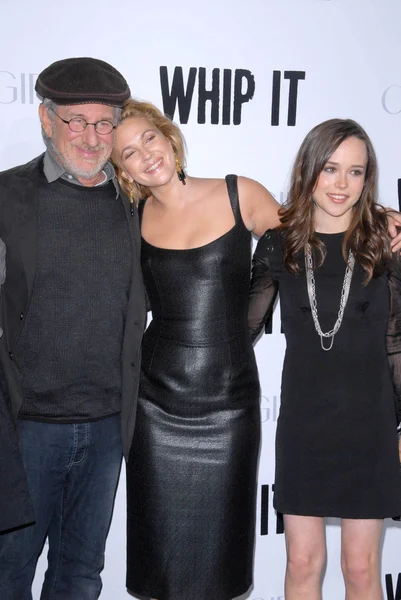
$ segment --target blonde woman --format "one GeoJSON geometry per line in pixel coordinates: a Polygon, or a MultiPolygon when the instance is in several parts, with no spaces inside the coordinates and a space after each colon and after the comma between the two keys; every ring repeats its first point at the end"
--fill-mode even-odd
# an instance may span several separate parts
{"type": "Polygon", "coordinates": [[[265,229],[278,224],[278,205],[266,189],[256,182],[245,178],[201,179],[187,176],[184,171],[183,141],[179,129],[153,105],[129,100],[123,109],[121,125],[117,128],[114,158],[120,182],[134,202],[144,198],[139,207],[142,223],[142,269],[153,317],[143,341],[143,357],[136,427],[127,468],[128,508],[128,587],[132,592],[161,600],[228,600],[244,593],[251,586],[255,527],[256,479],[260,424],[258,375],[247,323],[251,252],[251,232],[261,235],[265,229]]]}

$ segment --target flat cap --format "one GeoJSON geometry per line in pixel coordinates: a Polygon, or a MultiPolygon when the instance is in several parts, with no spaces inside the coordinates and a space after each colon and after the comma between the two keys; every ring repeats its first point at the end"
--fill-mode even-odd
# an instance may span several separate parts
{"type": "Polygon", "coordinates": [[[120,107],[130,96],[130,89],[124,77],[111,65],[101,60],[89,57],[77,57],[64,59],[53,63],[40,73],[36,82],[35,89],[39,96],[53,100],[58,105],[69,105],[89,103],[97,103],[120,107]]]}

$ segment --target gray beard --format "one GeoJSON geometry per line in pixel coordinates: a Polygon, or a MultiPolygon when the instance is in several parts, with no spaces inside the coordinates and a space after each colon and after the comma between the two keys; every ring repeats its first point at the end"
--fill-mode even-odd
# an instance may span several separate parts
{"type": "Polygon", "coordinates": [[[104,159],[98,164],[93,166],[91,170],[84,169],[80,169],[69,163],[69,161],[66,161],[63,156],[58,150],[53,142],[52,138],[47,137],[43,132],[43,139],[47,149],[51,154],[54,159],[61,165],[66,172],[76,178],[87,179],[91,179],[101,172],[108,161],[108,158],[104,159]]]}

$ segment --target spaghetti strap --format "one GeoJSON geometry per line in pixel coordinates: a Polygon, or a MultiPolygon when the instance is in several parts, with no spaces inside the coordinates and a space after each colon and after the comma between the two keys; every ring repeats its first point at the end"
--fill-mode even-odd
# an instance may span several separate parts
{"type": "Polygon", "coordinates": [[[237,175],[233,174],[228,174],[225,178],[229,197],[231,206],[234,214],[235,219],[235,223],[238,224],[242,222],[242,218],[240,213],[238,192],[237,181],[237,175]]]}

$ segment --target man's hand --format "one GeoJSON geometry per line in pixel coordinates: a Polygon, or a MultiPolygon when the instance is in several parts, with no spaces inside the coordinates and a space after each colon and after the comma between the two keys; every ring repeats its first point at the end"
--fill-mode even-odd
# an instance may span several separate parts
{"type": "Polygon", "coordinates": [[[392,239],[391,244],[392,252],[401,251],[401,213],[391,208],[387,208],[386,210],[388,225],[388,232],[392,239]]]}

